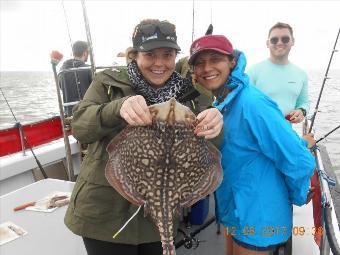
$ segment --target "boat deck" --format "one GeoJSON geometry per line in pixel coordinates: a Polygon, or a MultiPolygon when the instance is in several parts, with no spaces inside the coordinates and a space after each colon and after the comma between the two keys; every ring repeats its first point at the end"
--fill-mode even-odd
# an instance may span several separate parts
{"type": "MultiPolygon", "coordinates": [[[[300,254],[316,255],[320,254],[318,247],[314,241],[312,233],[313,222],[312,207],[312,203],[310,203],[302,207],[294,207],[293,220],[293,226],[298,227],[303,227],[306,229],[306,233],[303,235],[296,234],[295,236],[293,233],[292,255],[302,255],[300,254]]],[[[183,246],[177,249],[176,254],[179,255],[204,255],[208,254],[219,255],[224,255],[224,240],[223,229],[221,225],[221,234],[217,234],[217,226],[215,222],[214,222],[194,237],[202,241],[196,249],[187,249],[183,246]]],[[[211,195],[209,207],[209,212],[207,220],[211,219],[214,215],[214,200],[211,195]]],[[[194,225],[189,229],[185,229],[185,225],[181,225],[181,229],[186,230],[187,233],[191,233],[201,226],[194,225]]],[[[175,241],[177,242],[181,239],[183,235],[179,234],[175,241]]]]}
{"type": "MultiPolygon", "coordinates": [[[[314,255],[319,255],[320,253],[319,249],[314,240],[314,237],[312,233],[312,229],[314,225],[313,220],[313,213],[312,204],[311,202],[307,205],[300,207],[294,206],[293,221],[293,227],[303,227],[307,230],[304,235],[294,234],[292,235],[293,239],[292,244],[292,255],[299,255],[303,254],[314,255]]],[[[204,255],[208,254],[219,255],[224,255],[224,240],[223,231],[221,235],[216,234],[217,230],[217,225],[213,223],[210,225],[195,236],[197,239],[202,240],[196,249],[187,249],[183,246],[177,249],[177,255],[204,255]]],[[[326,149],[324,146],[320,146],[320,152],[325,169],[330,178],[332,178],[337,181],[335,187],[331,188],[331,192],[336,214],[339,222],[340,222],[340,187],[338,178],[335,174],[326,149]]],[[[214,214],[214,203],[213,199],[210,199],[209,212],[207,219],[210,219],[214,214]]],[[[186,229],[187,234],[194,231],[201,226],[193,225],[190,229],[186,229]]],[[[178,242],[183,235],[179,234],[176,240],[178,242]]],[[[182,229],[185,229],[185,226],[181,226],[182,229]]],[[[329,254],[333,254],[330,250],[329,254]]]]}
{"type": "MultiPolygon", "coordinates": [[[[28,231],[28,235],[24,237],[7,244],[0,246],[0,254],[14,255],[19,254],[24,250],[29,254],[34,254],[35,249],[35,245],[46,239],[45,246],[51,245],[56,247],[51,254],[80,255],[87,255],[81,238],[71,233],[64,225],[63,219],[66,207],[58,209],[55,213],[49,214],[40,214],[24,211],[13,213],[14,207],[28,201],[35,201],[40,198],[43,194],[56,190],[67,191],[71,191],[74,184],[60,180],[48,179],[24,187],[6,195],[0,196],[0,208],[1,222],[10,220],[21,226],[28,231]],[[57,240],[65,245],[55,246],[57,240]],[[41,222],[41,220],[45,221],[43,225],[35,223],[41,222]],[[53,228],[56,231],[48,231],[53,228]]],[[[313,223],[312,203],[301,207],[294,207],[293,222],[293,226],[298,227],[303,227],[307,230],[304,235],[293,234],[292,251],[292,255],[299,255],[303,254],[314,255],[320,254],[318,247],[314,242],[312,233],[313,223]]],[[[221,228],[221,234],[217,235],[217,224],[214,222],[199,232],[195,237],[201,241],[197,248],[193,242],[195,248],[187,249],[183,246],[177,248],[177,255],[201,255],[205,254],[224,255],[224,240],[223,229],[221,228]]],[[[331,190],[335,206],[337,212],[340,204],[339,187],[338,184],[331,190]]],[[[209,205],[209,212],[206,221],[209,221],[214,215],[214,201],[213,196],[210,196],[209,205]]],[[[193,232],[202,227],[201,225],[192,225],[189,229],[183,224],[179,228],[188,234],[193,232]]],[[[176,239],[176,243],[182,240],[183,235],[179,233],[176,239]]],[[[327,163],[327,159],[323,157],[323,161],[327,163]]],[[[331,175],[331,171],[327,173],[332,177],[337,177],[331,175]]],[[[331,168],[325,165],[326,170],[331,168]]],[[[324,156],[328,154],[325,151],[324,156]]]]}

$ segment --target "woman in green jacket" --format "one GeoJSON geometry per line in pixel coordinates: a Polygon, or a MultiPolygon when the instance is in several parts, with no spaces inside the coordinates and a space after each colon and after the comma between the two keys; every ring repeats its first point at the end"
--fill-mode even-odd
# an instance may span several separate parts
{"type": "Polygon", "coordinates": [[[104,255],[161,255],[162,251],[159,232],[150,217],[144,217],[143,213],[139,212],[120,234],[113,240],[113,236],[136,211],[137,206],[130,203],[117,192],[107,181],[104,174],[104,170],[108,157],[106,150],[107,145],[127,124],[138,126],[149,125],[153,121],[147,106],[166,101],[174,97],[180,102],[190,107],[197,115],[199,121],[195,133],[208,139],[218,136],[222,128],[222,116],[217,109],[213,108],[206,109],[211,105],[211,99],[198,93],[193,87],[191,81],[180,76],[175,70],[175,61],[177,53],[180,49],[177,43],[177,37],[174,25],[166,21],[152,20],[144,20],[136,26],[132,37],[133,43],[133,49],[128,53],[132,61],[126,68],[108,69],[96,75],[83,100],[74,109],[74,117],[72,123],[73,134],[80,142],[89,144],[88,151],[84,160],[71,197],[71,201],[65,217],[65,223],[72,232],[83,237],[84,243],[89,255],[99,254],[104,255]]]}

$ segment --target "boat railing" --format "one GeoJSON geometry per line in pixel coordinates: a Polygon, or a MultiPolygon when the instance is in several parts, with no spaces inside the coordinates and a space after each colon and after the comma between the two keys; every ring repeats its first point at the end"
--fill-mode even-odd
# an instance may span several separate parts
{"type": "MultiPolygon", "coordinates": [[[[58,73],[58,77],[63,74],[71,72],[82,71],[84,71],[91,70],[91,66],[85,66],[81,67],[77,67],[64,69],[59,71],[58,73]]],[[[109,66],[98,66],[97,65],[96,70],[100,70],[112,68],[116,68],[119,66],[115,65],[111,65],[109,66]]]]}
{"type": "Polygon", "coordinates": [[[19,121],[12,127],[0,130],[0,157],[16,153],[21,151],[24,157],[26,150],[43,144],[61,138],[61,131],[60,116],[56,116],[32,123],[22,125],[19,121]]]}
{"type": "Polygon", "coordinates": [[[71,102],[63,103],[64,108],[66,106],[71,106],[75,105],[80,101],[75,101],[71,102]]]}
{"type": "Polygon", "coordinates": [[[332,251],[333,255],[340,255],[340,234],[339,225],[335,210],[335,206],[334,201],[331,194],[331,190],[335,185],[335,181],[327,173],[322,159],[321,154],[318,148],[315,153],[316,162],[317,166],[317,171],[319,179],[321,192],[321,199],[322,197],[321,205],[323,212],[323,235],[320,250],[320,255],[328,255],[330,250],[332,251]]]}
{"type": "MultiPolygon", "coordinates": [[[[58,74],[58,80],[61,80],[61,76],[67,73],[69,73],[73,72],[73,73],[81,71],[80,72],[91,70],[91,66],[84,66],[82,67],[77,67],[64,69],[59,71],[58,74]]],[[[98,66],[94,68],[98,71],[99,70],[116,68],[117,66],[112,65],[110,66],[98,66]]],[[[80,102],[79,101],[78,99],[77,101],[65,102],[62,104],[64,108],[68,106],[73,106],[80,102]]]]}
{"type": "MultiPolygon", "coordinates": [[[[331,251],[335,255],[340,255],[340,234],[339,223],[336,214],[334,200],[332,196],[331,191],[336,185],[336,177],[331,176],[327,173],[333,173],[333,169],[326,169],[331,167],[331,165],[327,166],[324,163],[323,158],[321,154],[322,150],[316,146],[315,148],[314,154],[316,162],[316,169],[319,181],[321,193],[321,198],[322,218],[323,229],[322,234],[322,238],[320,246],[320,255],[329,255],[331,251]]],[[[303,134],[307,134],[308,130],[309,123],[307,119],[302,126],[302,130],[303,134]]]]}
{"type": "Polygon", "coordinates": [[[25,156],[25,148],[24,137],[23,128],[20,122],[17,122],[15,125],[18,129],[19,130],[20,142],[21,147],[22,155],[25,156]]]}

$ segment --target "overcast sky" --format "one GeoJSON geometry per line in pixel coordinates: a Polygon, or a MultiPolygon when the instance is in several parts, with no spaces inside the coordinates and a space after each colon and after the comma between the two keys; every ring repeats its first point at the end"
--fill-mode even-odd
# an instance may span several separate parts
{"type": "MultiPolygon", "coordinates": [[[[214,27],[214,34],[225,34],[232,42],[234,47],[245,52],[250,65],[268,57],[268,51],[265,44],[269,28],[278,21],[286,22],[293,26],[296,42],[291,54],[291,60],[305,69],[326,69],[327,65],[340,25],[340,1],[205,1],[195,0],[194,4],[195,22],[194,29],[196,37],[203,35],[212,20],[214,27]]],[[[55,1],[8,1],[0,0],[0,70],[51,70],[49,62],[49,54],[51,50],[58,50],[64,54],[64,59],[70,58],[71,52],[67,23],[72,40],[86,40],[85,29],[80,1],[64,0],[65,14],[61,0],[55,1]]],[[[112,64],[117,53],[131,45],[131,35],[135,25],[145,18],[156,18],[173,22],[177,25],[178,42],[182,49],[182,56],[187,55],[191,41],[193,25],[192,19],[193,7],[193,0],[175,1],[107,1],[95,1],[87,0],[86,4],[91,30],[96,65],[105,65],[112,64]]],[[[340,68],[340,58],[339,53],[334,56],[333,68],[340,68]]]]}

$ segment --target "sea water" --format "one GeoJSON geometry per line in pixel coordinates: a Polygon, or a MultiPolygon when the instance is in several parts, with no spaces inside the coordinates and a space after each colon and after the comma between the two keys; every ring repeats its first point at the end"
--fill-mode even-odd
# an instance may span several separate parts
{"type": "MultiPolygon", "coordinates": [[[[59,115],[56,87],[53,74],[52,72],[0,72],[0,86],[17,120],[23,124],[33,122],[54,116],[59,115]]],[[[328,74],[329,79],[326,82],[315,120],[315,128],[314,132],[317,139],[321,137],[332,129],[340,124],[340,70],[330,70],[328,74]]],[[[324,77],[324,71],[320,70],[309,70],[307,72],[309,77],[310,115],[313,113],[324,77]]],[[[333,166],[340,170],[340,128],[319,144],[326,145],[333,166]]],[[[14,118],[2,94],[0,92],[0,129],[12,127],[15,123],[14,118]]]]}

